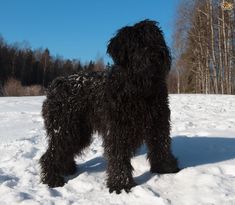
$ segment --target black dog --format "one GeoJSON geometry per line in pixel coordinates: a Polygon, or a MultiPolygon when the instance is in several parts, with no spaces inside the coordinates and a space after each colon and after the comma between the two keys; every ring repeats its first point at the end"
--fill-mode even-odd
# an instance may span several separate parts
{"type": "Polygon", "coordinates": [[[118,194],[123,189],[128,192],[135,184],[132,175],[133,170],[130,161],[136,150],[141,144],[146,143],[148,150],[148,157],[151,167],[151,172],[156,173],[173,173],[178,171],[177,161],[171,153],[171,140],[169,136],[170,126],[170,112],[168,104],[168,94],[166,82],[166,78],[171,66],[171,59],[168,48],[164,40],[162,32],[154,21],[144,20],[132,26],[128,26],[123,28],[118,31],[116,36],[110,40],[107,51],[113,59],[114,64],[110,70],[103,72],[83,72],[67,77],[61,77],[54,80],[49,89],[47,94],[47,98],[43,104],[42,112],[48,137],[48,148],[45,154],[41,157],[40,162],[42,171],[41,176],[42,182],[47,184],[51,187],[63,186],[65,182],[63,176],[72,174],[76,171],[76,167],[74,157],[82,153],[82,150],[88,146],[91,142],[92,134],[97,130],[103,137],[103,142],[105,155],[108,161],[107,172],[108,177],[107,184],[110,192],[116,191],[118,194]]]}

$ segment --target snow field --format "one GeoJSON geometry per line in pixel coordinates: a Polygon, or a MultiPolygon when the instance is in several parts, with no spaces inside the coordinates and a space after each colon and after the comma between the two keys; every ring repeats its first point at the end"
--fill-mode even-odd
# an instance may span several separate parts
{"type": "Polygon", "coordinates": [[[78,170],[76,175],[67,177],[66,186],[52,189],[40,183],[40,169],[38,162],[46,148],[47,144],[43,122],[40,112],[44,97],[38,97],[0,98],[0,205],[18,204],[27,205],[52,204],[67,205],[72,204],[97,205],[110,204],[117,205],[129,204],[184,205],[235,205],[235,96],[205,95],[170,95],[170,104],[172,112],[172,132],[171,130],[173,152],[177,157],[182,170],[176,174],[154,175],[149,172],[149,165],[146,159],[146,147],[142,146],[132,160],[132,164],[135,169],[134,173],[135,181],[139,184],[128,194],[124,192],[119,195],[109,193],[105,185],[105,172],[106,162],[102,155],[103,151],[101,138],[95,134],[93,143],[82,156],[76,159],[78,170]]]}

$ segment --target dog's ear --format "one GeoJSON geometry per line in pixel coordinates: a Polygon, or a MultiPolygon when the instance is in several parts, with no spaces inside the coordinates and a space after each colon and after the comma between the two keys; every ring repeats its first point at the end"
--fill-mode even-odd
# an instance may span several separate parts
{"type": "Polygon", "coordinates": [[[118,31],[115,37],[111,38],[107,47],[107,52],[112,58],[115,64],[120,65],[127,61],[128,56],[127,55],[128,48],[129,42],[128,44],[129,39],[130,27],[127,26],[119,30],[118,31]]]}

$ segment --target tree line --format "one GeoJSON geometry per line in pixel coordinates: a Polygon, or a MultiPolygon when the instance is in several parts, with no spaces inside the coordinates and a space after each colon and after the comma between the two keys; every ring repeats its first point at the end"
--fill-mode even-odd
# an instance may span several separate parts
{"type": "Polygon", "coordinates": [[[184,0],[179,3],[175,25],[174,36],[173,55],[174,59],[173,64],[173,68],[170,76],[171,84],[171,88],[174,92],[183,93],[187,92],[194,93],[235,94],[235,0],[184,0]]]}
{"type": "MultiPolygon", "coordinates": [[[[194,93],[217,94],[235,94],[235,0],[181,0],[178,5],[178,9],[175,18],[175,25],[173,35],[172,55],[173,59],[173,65],[168,80],[169,93],[194,93]]],[[[47,88],[51,81],[58,76],[76,73],[83,69],[92,71],[103,70],[110,65],[105,65],[102,59],[83,64],[77,59],[72,60],[63,58],[58,56],[52,56],[49,49],[37,49],[33,50],[28,46],[17,44],[10,45],[6,43],[2,37],[0,37],[0,95],[2,89],[8,80],[12,78],[20,81],[23,86],[39,85],[43,88],[47,88]]]]}
{"type": "Polygon", "coordinates": [[[76,73],[84,69],[93,71],[102,70],[106,67],[102,59],[99,59],[95,61],[91,61],[83,65],[80,61],[76,59],[72,60],[68,59],[64,59],[58,56],[55,57],[51,55],[48,48],[44,49],[38,49],[32,50],[29,46],[21,45],[16,43],[12,45],[6,43],[2,36],[0,39],[0,87],[4,87],[4,84],[10,79],[15,79],[21,82],[23,86],[37,85],[41,85],[43,88],[47,88],[51,81],[55,78],[59,76],[64,76],[76,73]]]}

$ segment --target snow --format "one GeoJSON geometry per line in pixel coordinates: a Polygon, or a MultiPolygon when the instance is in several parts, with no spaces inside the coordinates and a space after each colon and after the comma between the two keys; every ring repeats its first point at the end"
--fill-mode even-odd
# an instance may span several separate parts
{"type": "Polygon", "coordinates": [[[64,187],[50,189],[45,185],[40,183],[40,169],[38,162],[47,145],[43,123],[40,111],[42,103],[45,97],[24,97],[12,98],[4,97],[0,98],[0,198],[0,205],[17,204],[26,205],[53,204],[66,205],[73,204],[96,205],[141,204],[148,205],[152,204],[161,205],[200,205],[204,204],[225,205],[235,205],[235,96],[223,95],[170,95],[170,104],[172,112],[172,132],[171,130],[173,152],[178,158],[182,170],[176,174],[157,175],[149,173],[149,165],[146,159],[146,147],[142,146],[132,160],[132,164],[135,169],[134,173],[135,181],[139,184],[128,194],[123,192],[119,195],[109,193],[105,185],[105,172],[106,162],[102,155],[103,151],[101,138],[95,134],[93,143],[77,161],[78,171],[76,175],[67,177],[67,182],[64,187]]]}

